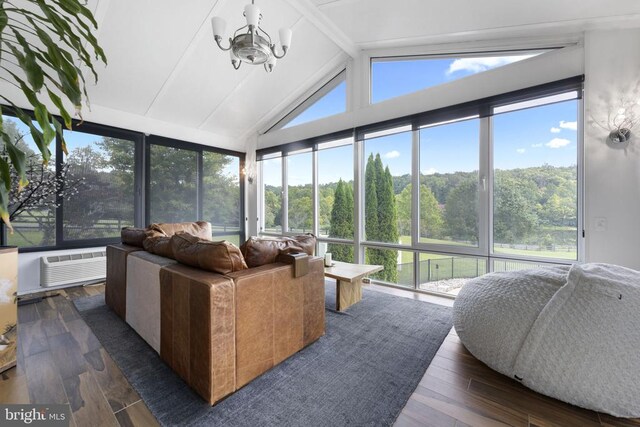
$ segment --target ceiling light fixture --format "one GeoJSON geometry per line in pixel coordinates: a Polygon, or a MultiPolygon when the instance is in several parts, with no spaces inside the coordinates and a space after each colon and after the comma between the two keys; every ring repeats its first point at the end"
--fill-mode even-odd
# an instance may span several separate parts
{"type": "Polygon", "coordinates": [[[266,71],[271,72],[275,66],[277,60],[285,56],[290,46],[292,35],[291,29],[283,28],[279,30],[279,35],[282,54],[278,55],[276,47],[268,33],[260,27],[262,16],[258,7],[254,4],[255,0],[244,7],[244,15],[248,24],[235,31],[233,38],[229,37],[229,47],[224,47],[221,43],[226,27],[226,23],[224,19],[218,16],[212,17],[211,22],[215,41],[220,49],[230,52],[231,63],[235,70],[239,69],[242,62],[257,65],[263,64],[266,71]]]}

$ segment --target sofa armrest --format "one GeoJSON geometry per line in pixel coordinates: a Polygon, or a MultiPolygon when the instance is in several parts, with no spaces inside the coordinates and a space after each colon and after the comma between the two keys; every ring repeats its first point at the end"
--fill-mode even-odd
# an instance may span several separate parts
{"type": "Polygon", "coordinates": [[[324,334],[324,278],[323,259],[312,256],[309,260],[309,273],[301,277],[294,277],[292,264],[274,263],[227,274],[235,282],[236,298],[236,387],[241,387],[317,339],[324,334]]]}
{"type": "Polygon", "coordinates": [[[176,372],[199,394],[211,404],[236,390],[235,341],[235,294],[233,281],[225,276],[193,268],[180,264],[174,264],[162,268],[160,272],[161,300],[161,333],[160,354],[162,359],[176,372]]]}
{"type": "Polygon", "coordinates": [[[130,253],[143,250],[141,248],[124,244],[115,244],[106,246],[107,260],[105,294],[105,302],[121,319],[126,320],[126,285],[127,263],[127,257],[130,253]]]}

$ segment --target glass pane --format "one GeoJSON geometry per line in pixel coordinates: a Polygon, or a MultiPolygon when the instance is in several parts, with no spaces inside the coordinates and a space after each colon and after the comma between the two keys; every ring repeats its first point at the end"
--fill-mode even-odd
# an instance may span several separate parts
{"type": "Polygon", "coordinates": [[[241,205],[239,159],[238,157],[207,151],[203,151],[203,219],[212,223],[213,240],[227,240],[235,244],[239,243],[242,220],[240,213],[241,205]]]}
{"type": "Polygon", "coordinates": [[[552,266],[558,264],[553,264],[536,262],[532,262],[517,260],[512,260],[492,259],[493,267],[493,272],[513,271],[533,269],[543,267],[547,267],[552,266]]]}
{"type": "Polygon", "coordinates": [[[312,185],[312,152],[286,156],[287,161],[288,191],[288,231],[295,233],[305,233],[313,231],[313,208],[312,185]]]}
{"type": "Polygon", "coordinates": [[[156,145],[150,145],[150,184],[149,188],[150,198],[150,222],[189,222],[198,220],[197,203],[197,184],[198,180],[197,165],[198,153],[194,151],[156,145]]]}
{"type": "Polygon", "coordinates": [[[346,81],[345,80],[308,107],[284,126],[282,128],[288,128],[337,114],[342,113],[346,111],[346,81]]]}
{"type": "MultiPolygon", "coordinates": [[[[398,196],[411,182],[412,132],[405,132],[396,134],[365,140],[364,147],[365,160],[364,175],[364,192],[365,234],[366,240],[393,243],[411,244],[410,229],[410,221],[408,228],[406,222],[406,211],[398,213],[398,196]]],[[[403,205],[399,207],[406,210],[407,206],[403,205]]],[[[409,219],[411,214],[409,204],[409,219]]]]}
{"type": "Polygon", "coordinates": [[[536,56],[545,51],[530,52],[511,53],[503,54],[496,53],[489,56],[467,56],[455,58],[424,58],[397,60],[373,59],[371,66],[371,103],[375,103],[452,81],[467,76],[475,74],[536,56]]]}
{"type": "Polygon", "coordinates": [[[578,102],[574,100],[496,115],[493,119],[494,151],[494,241],[493,249],[495,253],[568,259],[577,260],[577,122],[578,102]]]}
{"type": "Polygon", "coordinates": [[[384,270],[369,276],[374,279],[411,288],[414,288],[414,271],[413,252],[390,249],[365,248],[365,263],[372,265],[384,265],[384,270]]]}
{"type": "Polygon", "coordinates": [[[318,248],[319,248],[317,256],[324,257],[325,253],[330,252],[332,253],[332,260],[353,263],[354,261],[354,245],[322,242],[318,242],[318,248]]]}
{"type": "MultiPolygon", "coordinates": [[[[477,247],[479,243],[479,206],[478,183],[479,159],[479,119],[474,119],[420,129],[420,205],[419,234],[421,243],[472,246],[477,247]]],[[[398,197],[400,204],[399,213],[402,217],[402,223],[410,226],[411,220],[409,207],[411,202],[411,186],[409,185],[398,197]]]]}
{"type": "Polygon", "coordinates": [[[419,289],[434,292],[444,293],[452,295],[457,295],[462,286],[471,279],[482,275],[487,272],[487,261],[483,258],[466,257],[437,254],[420,253],[420,278],[419,289]]]}
{"type": "MultiPolygon", "coordinates": [[[[51,157],[47,166],[42,164],[42,156],[30,133],[29,127],[16,118],[2,115],[4,130],[15,144],[27,154],[27,178],[30,182],[21,192],[17,192],[18,184],[18,178],[12,167],[12,189],[9,199],[9,212],[14,232],[6,235],[8,245],[23,247],[31,247],[52,246],[56,244],[55,230],[56,202],[56,194],[59,189],[55,177],[55,148],[53,142],[50,147],[51,157]]],[[[8,157],[4,149],[4,144],[0,142],[0,156],[8,157]]],[[[34,122],[35,127],[40,127],[34,122]]]]}
{"type": "Polygon", "coordinates": [[[262,171],[263,193],[263,211],[264,231],[275,232],[282,232],[282,158],[272,158],[274,159],[264,160],[261,163],[262,171]]]}
{"type": "Polygon", "coordinates": [[[317,154],[318,160],[319,221],[318,236],[342,238],[352,240],[354,236],[354,209],[353,186],[353,144],[335,148],[319,150],[317,154]]]}
{"type": "Polygon", "coordinates": [[[134,176],[135,164],[135,141],[101,136],[74,131],[65,133],[65,139],[69,153],[65,160],[68,171],[68,184],[76,185],[77,194],[63,203],[63,240],[76,240],[119,237],[121,228],[134,225],[134,210],[135,188],[134,176]]]}

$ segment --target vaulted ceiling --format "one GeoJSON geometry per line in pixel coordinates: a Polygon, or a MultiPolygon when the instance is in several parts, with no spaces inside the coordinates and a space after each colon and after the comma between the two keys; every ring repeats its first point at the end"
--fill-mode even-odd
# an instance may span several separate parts
{"type": "Polygon", "coordinates": [[[363,49],[390,48],[403,46],[579,32],[592,27],[615,27],[630,22],[637,23],[640,16],[640,2],[633,0],[540,0],[536,1],[478,0],[255,0],[263,13],[263,28],[276,37],[280,26],[294,29],[291,50],[270,75],[260,66],[243,65],[237,72],[231,67],[228,53],[217,48],[212,37],[210,18],[216,14],[226,19],[228,33],[245,24],[241,11],[248,0],[192,0],[179,2],[174,0],[92,0],[90,4],[99,22],[98,38],[108,57],[108,66],[99,71],[100,82],[89,90],[93,105],[194,129],[224,138],[227,148],[244,149],[245,137],[260,130],[282,111],[288,108],[320,80],[337,70],[363,49]]]}

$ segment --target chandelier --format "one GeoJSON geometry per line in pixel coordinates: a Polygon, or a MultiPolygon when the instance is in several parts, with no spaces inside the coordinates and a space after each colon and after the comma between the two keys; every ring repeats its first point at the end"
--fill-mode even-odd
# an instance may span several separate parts
{"type": "Polygon", "coordinates": [[[226,27],[226,23],[224,19],[218,16],[212,17],[211,22],[215,41],[220,49],[224,51],[230,51],[231,64],[236,70],[240,68],[242,62],[254,65],[263,64],[266,71],[271,72],[275,66],[277,61],[285,56],[290,46],[292,35],[291,29],[283,28],[279,30],[279,35],[282,54],[277,54],[276,47],[268,33],[260,27],[262,16],[259,8],[253,2],[245,6],[244,13],[247,24],[235,31],[233,38],[229,37],[229,47],[225,47],[221,44],[226,27]]]}

